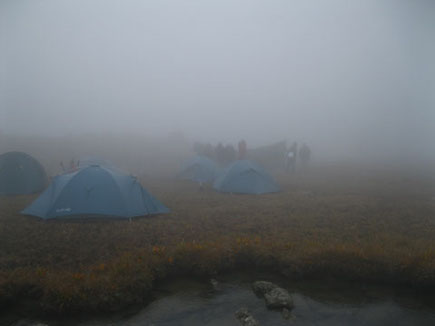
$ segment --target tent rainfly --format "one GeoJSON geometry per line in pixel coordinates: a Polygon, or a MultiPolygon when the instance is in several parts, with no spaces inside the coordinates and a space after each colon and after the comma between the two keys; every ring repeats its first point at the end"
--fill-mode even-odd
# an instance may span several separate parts
{"type": "Polygon", "coordinates": [[[217,177],[219,173],[219,168],[216,163],[212,160],[204,156],[197,156],[186,164],[178,175],[179,178],[183,179],[190,180],[200,183],[212,183],[217,177]]]}
{"type": "Polygon", "coordinates": [[[225,169],[219,177],[215,181],[213,185],[214,189],[221,192],[249,194],[258,194],[271,193],[280,191],[279,187],[271,176],[261,167],[255,163],[249,160],[237,160],[225,169]]]}
{"type": "Polygon", "coordinates": [[[170,212],[167,208],[144,189],[135,177],[123,173],[119,171],[97,165],[92,165],[70,173],[57,176],[46,190],[28,207],[21,212],[26,215],[34,215],[44,219],[59,218],[69,218],[102,216],[106,217],[125,218],[165,213],[170,212]]]}

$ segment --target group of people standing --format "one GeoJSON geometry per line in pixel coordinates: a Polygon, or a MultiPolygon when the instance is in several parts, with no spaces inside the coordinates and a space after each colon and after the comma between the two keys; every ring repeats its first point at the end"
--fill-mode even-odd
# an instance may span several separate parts
{"type": "MultiPolygon", "coordinates": [[[[247,157],[247,142],[243,139],[238,142],[237,149],[231,144],[224,145],[220,142],[215,146],[209,143],[202,143],[198,142],[194,143],[194,150],[196,154],[208,157],[216,161],[219,165],[224,166],[238,159],[241,160],[247,157]]],[[[305,170],[307,167],[311,158],[311,150],[306,143],[302,143],[302,147],[298,148],[298,143],[294,141],[286,151],[286,171],[289,173],[295,173],[298,160],[302,169],[305,170]]]]}
{"type": "Polygon", "coordinates": [[[215,146],[209,143],[205,143],[207,144],[196,142],[194,145],[194,150],[196,154],[208,157],[216,161],[219,165],[224,166],[238,159],[246,159],[247,153],[247,145],[246,141],[242,139],[238,142],[237,151],[232,144],[228,144],[224,146],[222,143],[219,143],[215,146]]]}
{"type": "Polygon", "coordinates": [[[306,169],[310,160],[311,156],[311,150],[304,142],[298,152],[298,146],[297,142],[295,142],[288,148],[287,152],[286,161],[286,168],[287,172],[295,173],[296,171],[296,166],[298,155],[300,160],[303,169],[306,169]]]}

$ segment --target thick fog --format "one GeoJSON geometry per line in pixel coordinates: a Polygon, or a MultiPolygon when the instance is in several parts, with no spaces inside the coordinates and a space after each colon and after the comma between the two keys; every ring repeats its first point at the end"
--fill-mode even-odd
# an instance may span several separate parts
{"type": "Polygon", "coordinates": [[[176,0],[132,1],[1,0],[0,8],[0,135],[62,137],[86,135],[131,135],[135,137],[161,137],[176,132],[184,134],[189,141],[218,142],[236,142],[244,137],[251,147],[283,140],[310,143],[314,153],[347,157],[369,157],[396,160],[435,158],[435,1],[415,0],[313,1],[265,0],[176,0]]]}

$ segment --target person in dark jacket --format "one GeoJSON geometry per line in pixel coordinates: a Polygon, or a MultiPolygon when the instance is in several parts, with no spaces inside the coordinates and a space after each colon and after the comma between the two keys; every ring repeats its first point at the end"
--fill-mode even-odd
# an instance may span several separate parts
{"type": "Polygon", "coordinates": [[[309,163],[311,156],[311,151],[309,147],[304,143],[300,149],[299,154],[302,165],[303,168],[306,169],[309,163]]]}

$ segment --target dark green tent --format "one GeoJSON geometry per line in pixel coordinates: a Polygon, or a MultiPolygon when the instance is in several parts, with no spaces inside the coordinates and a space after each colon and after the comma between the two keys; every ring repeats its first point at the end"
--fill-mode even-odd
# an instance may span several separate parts
{"type": "Polygon", "coordinates": [[[29,194],[41,191],[44,189],[47,184],[47,176],[43,167],[36,159],[29,155],[21,152],[8,152],[0,155],[0,195],[10,195],[29,194]]]}

